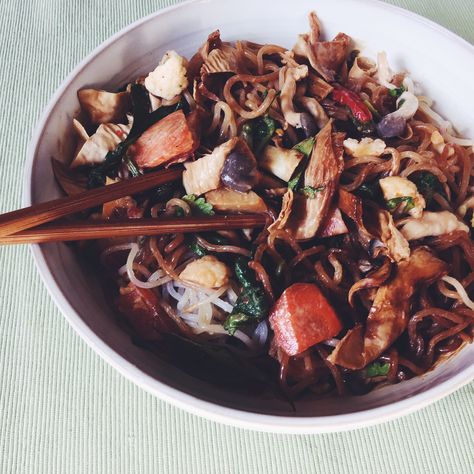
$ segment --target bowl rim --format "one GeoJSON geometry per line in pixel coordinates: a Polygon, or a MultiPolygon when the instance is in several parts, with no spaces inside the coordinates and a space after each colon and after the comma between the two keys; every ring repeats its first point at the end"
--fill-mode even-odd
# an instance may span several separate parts
{"type": "MultiPolygon", "coordinates": [[[[258,431],[294,434],[304,434],[346,431],[378,424],[409,414],[437,401],[474,380],[474,364],[465,368],[457,374],[438,384],[424,391],[388,405],[346,414],[310,417],[267,415],[228,407],[210,402],[174,388],[143,372],[112,349],[86,325],[62,292],[58,283],[54,278],[49,268],[41,245],[35,244],[30,246],[35,265],[51,297],[66,319],[80,337],[104,360],[126,378],[145,390],[170,404],[196,415],[224,424],[258,431]]],[[[73,80],[95,57],[118,39],[144,24],[172,11],[186,9],[188,5],[198,3],[208,3],[213,0],[188,0],[154,12],[126,26],[103,42],[85,57],[65,78],[52,96],[36,124],[28,149],[23,172],[23,206],[32,205],[32,177],[33,166],[41,136],[50,116],[54,113],[57,104],[73,80]]],[[[379,0],[348,0],[355,3],[369,4],[377,8],[403,16],[435,31],[450,41],[474,54],[474,45],[438,24],[417,14],[379,0]]]]}

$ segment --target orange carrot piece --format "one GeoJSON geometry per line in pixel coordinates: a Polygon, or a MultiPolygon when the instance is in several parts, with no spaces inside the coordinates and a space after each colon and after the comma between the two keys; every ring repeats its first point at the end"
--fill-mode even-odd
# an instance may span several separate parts
{"type": "Polygon", "coordinates": [[[192,131],[182,110],[174,112],[157,122],[145,131],[131,147],[130,152],[131,156],[139,167],[150,168],[165,164],[169,164],[184,161],[194,152],[198,144],[195,135],[192,131]]]}
{"type": "Polygon", "coordinates": [[[275,342],[283,351],[292,356],[300,353],[317,343],[335,336],[341,331],[342,325],[337,315],[317,285],[309,283],[295,283],[284,291],[272,309],[269,319],[272,328],[275,334],[275,342]]]}

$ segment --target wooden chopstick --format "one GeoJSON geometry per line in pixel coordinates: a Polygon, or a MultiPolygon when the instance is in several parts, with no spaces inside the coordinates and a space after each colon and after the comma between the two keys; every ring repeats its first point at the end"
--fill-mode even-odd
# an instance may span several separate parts
{"type": "Polygon", "coordinates": [[[57,199],[0,215],[0,238],[58,219],[67,215],[82,211],[127,195],[132,195],[141,192],[168,182],[175,181],[181,178],[183,170],[182,166],[166,170],[162,170],[99,188],[89,190],[73,196],[57,199]]]}
{"type": "Polygon", "coordinates": [[[262,227],[266,224],[266,214],[246,214],[244,215],[224,215],[196,217],[170,218],[165,217],[155,218],[130,219],[125,221],[90,221],[68,222],[53,224],[47,224],[6,236],[0,237],[0,245],[13,244],[20,244],[43,243],[63,241],[74,241],[118,237],[133,237],[145,235],[154,235],[180,233],[202,232],[218,230],[251,228],[262,227]]]}

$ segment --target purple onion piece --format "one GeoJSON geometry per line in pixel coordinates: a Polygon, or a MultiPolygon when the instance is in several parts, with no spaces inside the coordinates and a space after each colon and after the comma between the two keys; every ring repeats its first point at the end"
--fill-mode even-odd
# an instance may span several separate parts
{"type": "Polygon", "coordinates": [[[256,163],[252,158],[238,151],[232,151],[227,157],[221,172],[221,181],[224,186],[230,189],[240,192],[249,192],[257,182],[256,169],[256,163]]]}
{"type": "Polygon", "coordinates": [[[406,124],[406,119],[395,112],[385,116],[377,125],[377,132],[381,138],[388,138],[400,136],[405,132],[406,124]]]}

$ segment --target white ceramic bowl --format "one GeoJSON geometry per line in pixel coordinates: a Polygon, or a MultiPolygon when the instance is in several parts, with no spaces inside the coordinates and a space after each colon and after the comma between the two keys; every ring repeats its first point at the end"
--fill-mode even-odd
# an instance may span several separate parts
{"type": "MultiPolygon", "coordinates": [[[[320,17],[327,37],[343,31],[358,41],[360,48],[370,55],[385,49],[395,70],[406,69],[419,81],[428,95],[436,99],[438,110],[452,119],[461,132],[474,136],[472,80],[468,71],[474,71],[474,48],[466,42],[435,24],[403,10],[374,1],[342,0],[335,2],[320,0],[279,1],[271,0],[198,0],[160,11],[129,26],[104,43],[82,61],[63,83],[50,102],[37,127],[29,151],[25,175],[24,204],[29,205],[58,197],[60,192],[54,180],[50,165],[51,156],[68,162],[71,158],[72,138],[71,120],[78,109],[76,91],[86,85],[113,89],[130,79],[152,70],[164,52],[172,48],[189,57],[214,29],[219,28],[226,40],[249,39],[259,42],[274,42],[291,48],[298,33],[308,31],[307,13],[314,8],[320,17]]],[[[469,346],[427,375],[359,397],[330,399],[313,403],[298,403],[296,414],[289,411],[287,404],[274,400],[247,397],[219,389],[194,379],[132,344],[128,336],[115,323],[112,311],[95,283],[95,276],[86,273],[76,255],[64,244],[50,244],[31,247],[38,269],[51,295],[72,326],[93,349],[125,376],[146,390],[182,408],[217,421],[260,430],[299,433],[346,430],[377,423],[414,411],[454,391],[474,377],[474,345],[469,346]]]]}

